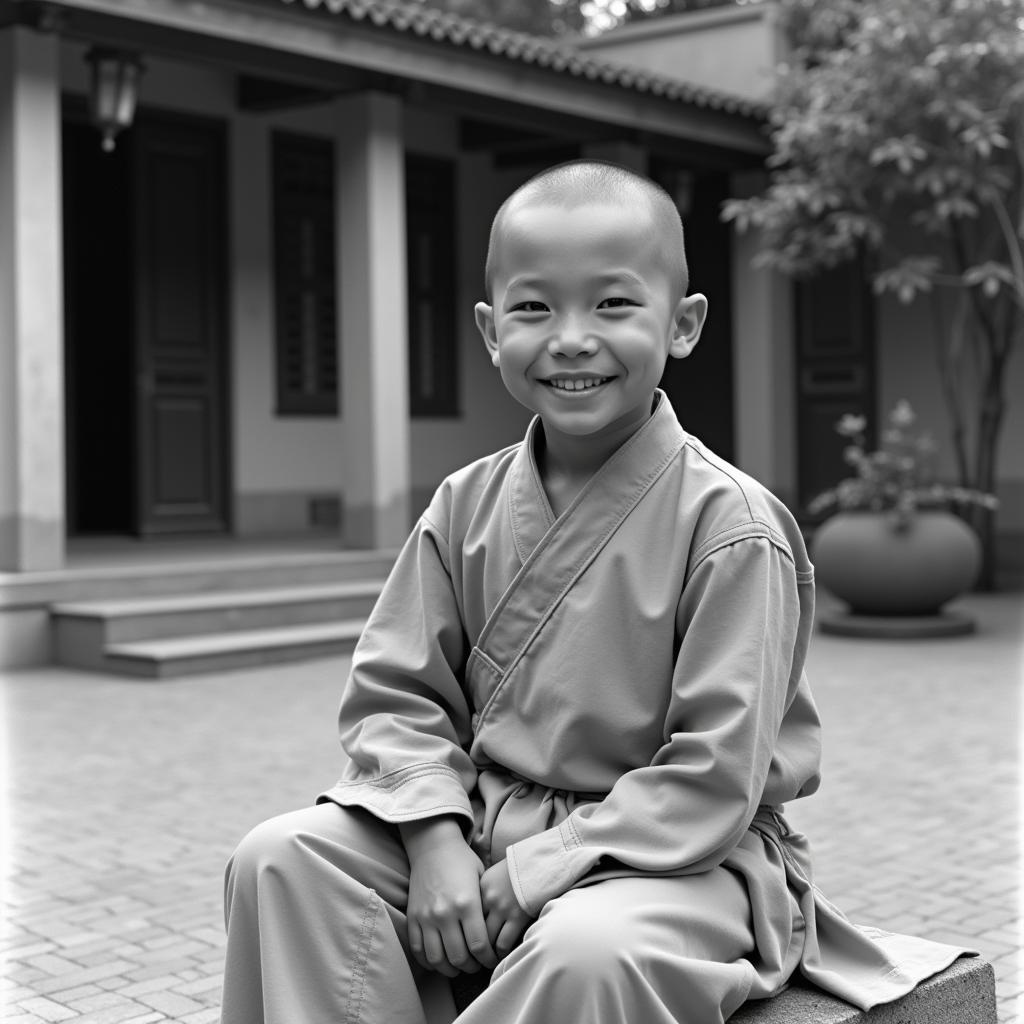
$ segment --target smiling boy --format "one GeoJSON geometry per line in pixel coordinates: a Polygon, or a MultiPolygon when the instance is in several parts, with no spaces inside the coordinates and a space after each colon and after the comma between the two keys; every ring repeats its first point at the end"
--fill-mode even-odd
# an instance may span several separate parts
{"type": "Polygon", "coordinates": [[[784,987],[795,970],[862,1007],[896,998],[960,954],[951,947],[856,929],[812,887],[806,843],[786,825],[781,806],[818,788],[819,722],[803,671],[813,612],[813,577],[798,527],[780,501],[684,432],[658,383],[668,357],[687,357],[699,339],[708,301],[689,291],[681,223],[669,196],[645,179],[609,164],[577,162],[546,171],[512,195],[495,217],[486,272],[488,297],[475,312],[488,351],[511,395],[536,414],[523,442],[465,467],[443,482],[400,554],[357,648],[339,712],[345,774],[313,807],[265,822],[242,841],[229,866],[226,889],[228,940],[222,1020],[227,1024],[347,1022],[418,1024],[454,1018],[446,977],[495,967],[489,987],[457,1018],[464,1024],[710,1024],[784,987]]]}
{"type": "Polygon", "coordinates": [[[687,295],[688,279],[680,218],[667,194],[639,178],[628,189],[598,190],[583,178],[576,186],[551,191],[551,179],[543,179],[510,197],[494,221],[485,274],[492,303],[478,303],[475,317],[492,359],[512,397],[542,418],[544,443],[537,455],[546,491],[557,513],[566,501],[651,414],[654,394],[668,357],[686,358],[698,341],[708,307],[704,295],[687,295]]]}

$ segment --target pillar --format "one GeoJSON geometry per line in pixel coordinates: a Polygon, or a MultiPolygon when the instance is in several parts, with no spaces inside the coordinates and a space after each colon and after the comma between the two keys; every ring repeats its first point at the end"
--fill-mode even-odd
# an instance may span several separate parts
{"type": "Polygon", "coordinates": [[[339,334],[341,349],[343,447],[345,451],[344,500],[344,541],[352,547],[387,547],[402,544],[410,529],[410,418],[408,400],[408,351],[404,161],[401,99],[389,95],[366,93],[341,98],[336,104],[336,165],[337,169],[339,334]]]}
{"type": "MultiPolygon", "coordinates": [[[[797,498],[796,465],[795,349],[792,283],[778,272],[751,265],[760,247],[759,231],[752,229],[733,235],[733,261],[734,387],[736,415],[736,461],[739,467],[766,485],[793,509],[797,498]]],[[[738,197],[759,192],[764,186],[763,171],[733,176],[731,194],[738,197]]]]}
{"type": "Polygon", "coordinates": [[[63,565],[65,541],[63,339],[63,280],[59,70],[57,37],[18,27],[0,29],[0,569],[12,571],[49,570],[63,565]]]}

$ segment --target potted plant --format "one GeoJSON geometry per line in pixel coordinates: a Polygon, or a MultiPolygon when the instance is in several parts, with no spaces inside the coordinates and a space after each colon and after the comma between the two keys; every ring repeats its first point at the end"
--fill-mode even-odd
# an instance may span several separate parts
{"type": "Polygon", "coordinates": [[[939,482],[934,475],[935,444],[927,433],[915,430],[915,415],[908,401],[902,400],[890,411],[879,449],[867,452],[865,442],[866,418],[847,414],[836,425],[837,432],[848,441],[843,457],[857,472],[813,499],[807,509],[814,514],[832,512],[814,534],[811,549],[818,579],[828,590],[847,603],[854,616],[920,617],[937,615],[945,603],[973,586],[981,565],[981,545],[973,529],[949,509],[954,506],[976,505],[991,509],[998,503],[991,494],[939,482]]]}

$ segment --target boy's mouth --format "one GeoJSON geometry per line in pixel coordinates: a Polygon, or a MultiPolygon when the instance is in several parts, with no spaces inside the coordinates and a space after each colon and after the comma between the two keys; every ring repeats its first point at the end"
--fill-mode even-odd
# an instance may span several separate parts
{"type": "Polygon", "coordinates": [[[613,377],[562,377],[545,379],[543,383],[556,390],[570,392],[575,392],[591,390],[604,384],[614,379],[613,377]]]}

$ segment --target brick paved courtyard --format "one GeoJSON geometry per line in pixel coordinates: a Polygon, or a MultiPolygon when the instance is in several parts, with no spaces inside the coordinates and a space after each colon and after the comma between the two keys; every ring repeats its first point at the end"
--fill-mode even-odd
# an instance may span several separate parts
{"type": "MultiPolygon", "coordinates": [[[[9,673],[2,681],[10,795],[1,829],[11,870],[5,887],[3,993],[8,1024],[63,1021],[120,1024],[171,1021],[200,1024],[217,1020],[222,953],[220,873],[233,844],[255,821],[306,802],[338,773],[334,712],[348,661],[332,660],[151,684],[55,669],[9,673]]],[[[977,615],[981,630],[975,637],[906,643],[815,637],[810,672],[826,726],[825,781],[820,795],[790,808],[791,820],[815,839],[819,884],[854,917],[867,923],[973,944],[995,964],[1002,1024],[1022,1019],[1020,896],[1021,693],[1024,680],[1024,596],[972,597],[959,606],[977,615]]]]}

